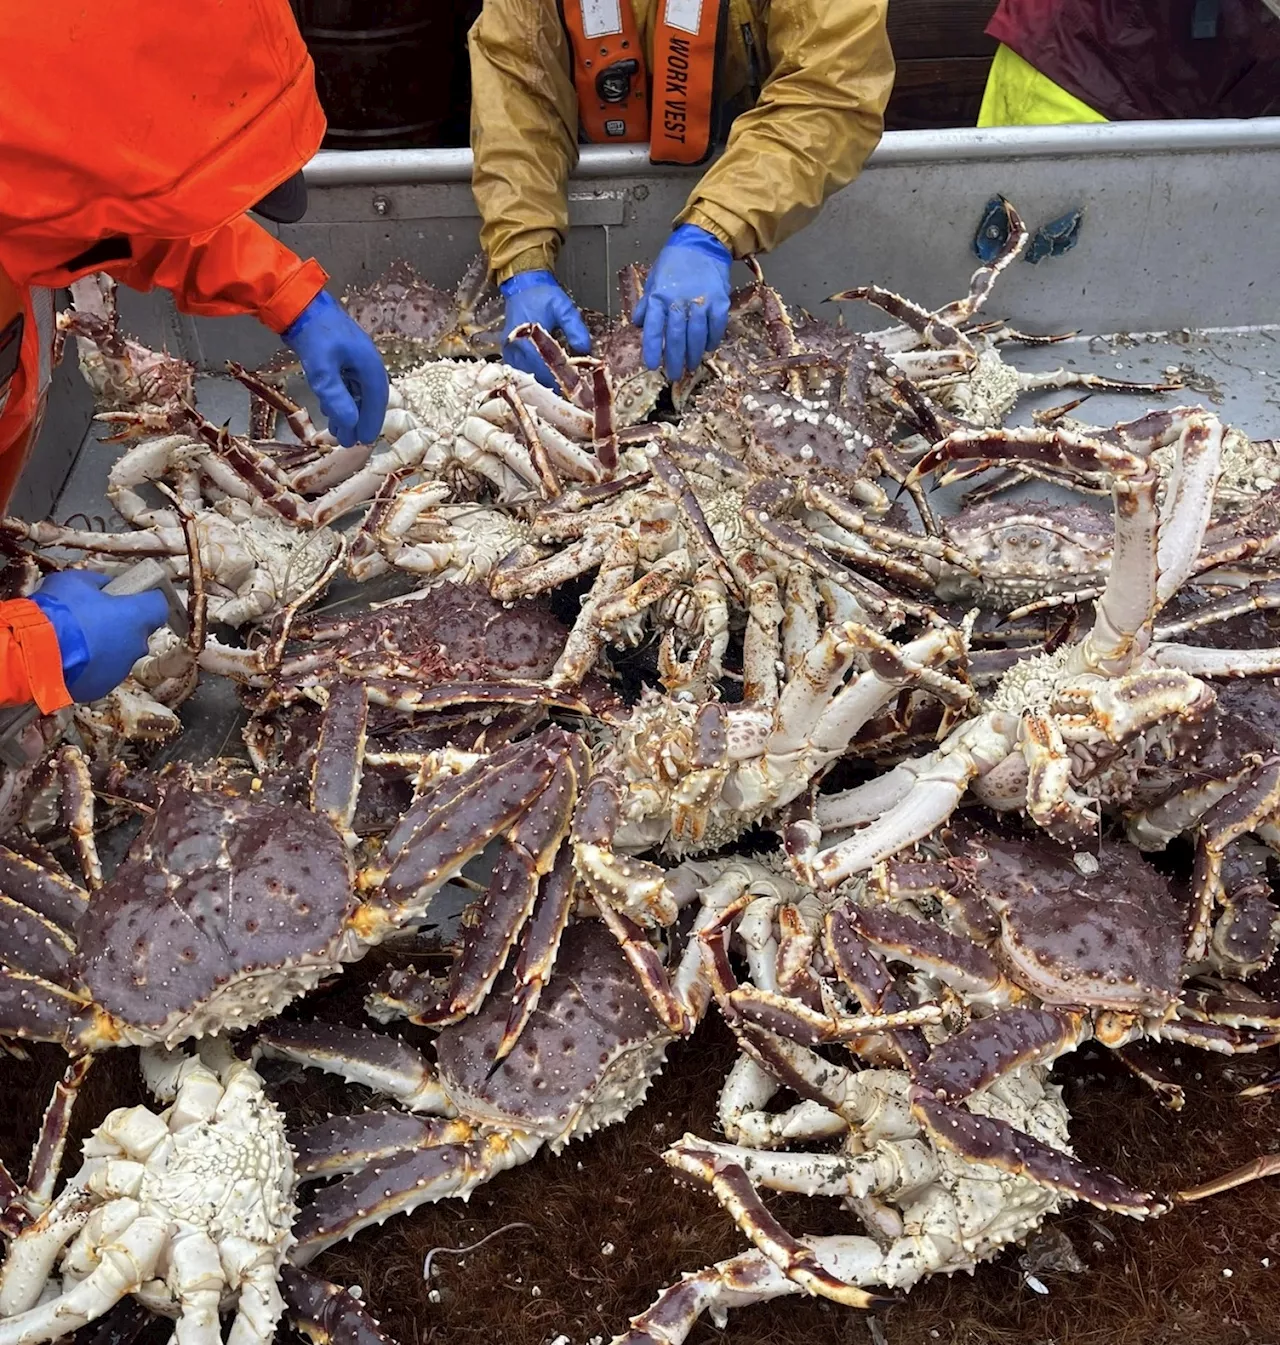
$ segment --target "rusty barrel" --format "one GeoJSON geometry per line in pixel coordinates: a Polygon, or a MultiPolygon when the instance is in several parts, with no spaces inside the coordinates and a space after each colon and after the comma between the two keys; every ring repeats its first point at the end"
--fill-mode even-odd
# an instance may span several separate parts
{"type": "Polygon", "coordinates": [[[329,124],[324,146],[330,149],[385,149],[436,146],[449,115],[456,63],[466,57],[461,42],[459,0],[290,0],[295,16],[316,68],[317,90],[329,124]]]}

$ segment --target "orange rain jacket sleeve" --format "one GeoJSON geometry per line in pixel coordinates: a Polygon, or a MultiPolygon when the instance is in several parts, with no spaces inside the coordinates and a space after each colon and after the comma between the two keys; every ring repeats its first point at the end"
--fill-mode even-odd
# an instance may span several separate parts
{"type": "Polygon", "coordinates": [[[185,312],[211,316],[251,314],[278,332],[287,327],[323,286],[327,276],[315,260],[303,261],[243,213],[312,158],[324,134],[325,120],[315,92],[313,68],[287,0],[186,0],[168,5],[142,0],[87,4],[81,0],[0,0],[5,59],[0,64],[0,265],[17,285],[60,286],[89,271],[104,270],[134,288],[167,287],[185,312]],[[128,259],[72,265],[88,248],[107,239],[128,241],[128,259]]]}
{"type": "MultiPolygon", "coordinates": [[[[3,59],[0,63],[0,267],[18,289],[64,286],[80,275],[102,269],[135,289],[168,288],[182,311],[206,316],[251,315],[281,333],[323,287],[327,277],[316,261],[300,259],[244,212],[310,160],[324,136],[325,119],[315,93],[313,68],[287,0],[98,0],[0,0],[3,59]],[[106,242],[114,251],[112,261],[87,251],[106,242]]],[[[33,701],[47,714],[69,703],[54,629],[33,602],[0,602],[0,705],[33,701]]]]}
{"type": "MultiPolygon", "coordinates": [[[[729,35],[721,91],[730,98],[745,86],[748,60],[742,33],[749,28],[756,47],[767,55],[767,76],[756,105],[735,119],[724,155],[707,169],[676,221],[695,223],[720,237],[738,256],[770,250],[813,219],[827,197],[853,180],[882,133],[884,109],[893,86],[894,65],[886,29],[887,0],[730,0],[729,35]]],[[[577,158],[577,110],[569,45],[556,0],[487,0],[469,38],[473,87],[472,140],[475,162],[473,186],[482,221],[481,240],[499,282],[518,271],[552,266],[568,228],[567,177],[577,158]]],[[[658,0],[631,0],[649,56],[658,0]]]]}

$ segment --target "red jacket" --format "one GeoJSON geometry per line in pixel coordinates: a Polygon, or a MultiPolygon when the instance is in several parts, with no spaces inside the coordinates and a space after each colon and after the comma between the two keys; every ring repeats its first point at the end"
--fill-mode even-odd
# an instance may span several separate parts
{"type": "Polygon", "coordinates": [[[986,30],[1040,72],[1110,120],[1220,118],[1280,115],[1280,20],[1262,0],[1219,0],[1215,36],[1193,36],[1194,0],[1002,0],[986,30]]]}
{"type": "MultiPolygon", "coordinates": [[[[277,332],[286,329],[322,288],[328,276],[315,260],[302,260],[244,213],[315,155],[326,129],[311,62],[286,0],[0,0],[0,267],[21,294],[27,318],[21,363],[0,419],[0,512],[39,429],[47,387],[49,332],[31,292],[64,286],[81,275],[101,269],[134,289],[166,288],[183,312],[209,316],[252,315],[277,332]],[[76,259],[107,239],[115,260],[76,259]]],[[[68,703],[52,628],[31,602],[0,603],[0,704],[34,699],[46,713],[68,703]]]]}

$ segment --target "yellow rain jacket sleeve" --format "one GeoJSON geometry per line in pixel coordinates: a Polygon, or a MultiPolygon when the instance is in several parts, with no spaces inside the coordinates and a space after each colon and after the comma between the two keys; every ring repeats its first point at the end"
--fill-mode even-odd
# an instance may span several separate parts
{"type": "MultiPolygon", "coordinates": [[[[747,22],[766,57],[767,74],[757,104],[735,119],[724,155],[708,169],[675,222],[693,222],[720,237],[738,255],[768,251],[811,221],[827,197],[853,180],[882,133],[884,108],[893,87],[894,65],[886,30],[886,0],[731,0],[727,84],[747,63],[740,33],[747,22]]],[[[487,0],[469,36],[473,86],[472,134],[475,196],[482,219],[481,240],[499,282],[521,270],[552,267],[568,227],[567,178],[577,158],[577,101],[571,73],[571,50],[555,0],[487,0]]],[[[651,58],[654,13],[660,0],[631,0],[651,58]]]]}

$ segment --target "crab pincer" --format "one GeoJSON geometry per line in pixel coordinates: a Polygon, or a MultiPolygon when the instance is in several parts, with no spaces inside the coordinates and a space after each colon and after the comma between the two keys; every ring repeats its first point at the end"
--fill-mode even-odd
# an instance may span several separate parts
{"type": "Polygon", "coordinates": [[[571,826],[579,778],[590,768],[586,752],[576,738],[565,735],[563,755],[555,762],[545,788],[506,834],[485,893],[478,906],[477,917],[465,930],[462,949],[452,968],[445,1010],[436,1022],[449,1022],[473,1013],[488,992],[536,905],[541,880],[550,872],[571,826]]]}

